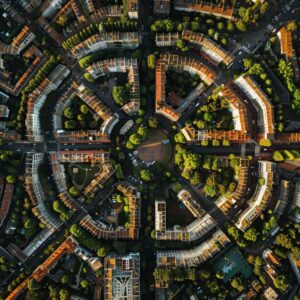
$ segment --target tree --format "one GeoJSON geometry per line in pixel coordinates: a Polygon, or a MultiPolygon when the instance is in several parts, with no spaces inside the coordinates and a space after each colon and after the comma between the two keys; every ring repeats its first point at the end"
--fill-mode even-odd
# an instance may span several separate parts
{"type": "Polygon", "coordinates": [[[71,107],[67,107],[64,111],[64,116],[69,119],[73,119],[74,117],[74,112],[72,108],[71,107]]]}
{"type": "Polygon", "coordinates": [[[296,31],[298,26],[297,27],[297,23],[294,21],[289,21],[288,26],[287,24],[287,29],[292,32],[296,31]]]}
{"type": "Polygon", "coordinates": [[[107,246],[104,246],[100,248],[97,250],[97,255],[100,257],[105,257],[109,251],[111,249],[107,246]]]}
{"type": "Polygon", "coordinates": [[[148,170],[141,170],[140,173],[141,179],[145,181],[151,181],[153,176],[153,174],[148,170]]]}
{"type": "Polygon", "coordinates": [[[27,288],[31,291],[37,290],[41,288],[41,287],[40,283],[35,280],[34,278],[30,278],[27,284],[27,288]]]}
{"type": "Polygon", "coordinates": [[[292,256],[294,260],[299,261],[300,259],[300,248],[298,247],[292,247],[291,252],[292,256]]]}
{"type": "Polygon", "coordinates": [[[84,73],[84,78],[88,81],[92,83],[94,83],[95,79],[93,78],[91,74],[87,73],[84,73]]]}
{"type": "Polygon", "coordinates": [[[126,93],[126,88],[123,86],[114,86],[112,92],[112,96],[115,101],[118,105],[123,106],[128,100],[127,91],[126,93]]]}
{"type": "Polygon", "coordinates": [[[156,61],[155,55],[151,54],[149,56],[148,54],[147,60],[148,68],[151,69],[155,69],[155,65],[156,61]]]}
{"type": "Polygon", "coordinates": [[[242,20],[238,20],[236,23],[236,27],[239,31],[244,32],[248,31],[247,30],[247,26],[246,25],[242,20]]]}
{"type": "Polygon", "coordinates": [[[158,124],[158,122],[155,116],[151,116],[148,120],[148,126],[152,128],[157,128],[158,124]]]}
{"type": "Polygon", "coordinates": [[[274,162],[275,161],[277,162],[284,161],[284,158],[280,151],[275,151],[273,155],[274,162]]]}
{"type": "Polygon", "coordinates": [[[69,290],[65,289],[60,289],[59,293],[60,299],[61,300],[68,300],[70,296],[70,294],[69,290]]]}
{"type": "Polygon", "coordinates": [[[76,186],[72,186],[69,190],[70,195],[73,197],[78,197],[79,195],[79,191],[77,187],[76,186]]]}
{"type": "Polygon", "coordinates": [[[239,233],[238,229],[234,226],[230,226],[229,228],[228,226],[227,232],[228,230],[228,234],[234,238],[234,240],[238,240],[239,238],[239,233]]]}
{"type": "Polygon", "coordinates": [[[241,279],[238,277],[234,277],[236,278],[233,278],[231,282],[231,286],[236,289],[240,292],[242,292],[245,288],[244,284],[243,284],[241,279]]]}
{"type": "Polygon", "coordinates": [[[67,274],[63,275],[63,277],[61,279],[61,283],[64,284],[68,284],[70,280],[69,276],[67,274]]]}
{"type": "Polygon", "coordinates": [[[186,141],[185,137],[184,136],[180,131],[179,133],[175,134],[174,139],[175,142],[178,143],[185,143],[186,141]]]}
{"type": "Polygon", "coordinates": [[[138,134],[134,133],[135,134],[130,135],[129,139],[130,143],[132,143],[134,145],[139,145],[141,142],[141,138],[138,134]]]}
{"type": "Polygon", "coordinates": [[[87,114],[89,110],[88,106],[85,104],[84,104],[80,106],[80,112],[83,114],[87,114]]]}
{"type": "Polygon", "coordinates": [[[291,239],[287,236],[284,234],[282,233],[276,236],[276,242],[278,245],[283,247],[287,249],[291,249],[292,247],[292,243],[291,239]]]}
{"type": "Polygon", "coordinates": [[[14,176],[10,175],[9,174],[6,178],[6,182],[9,184],[14,184],[16,180],[14,176]]]}
{"type": "Polygon", "coordinates": [[[80,283],[82,287],[82,288],[86,288],[90,285],[89,284],[87,280],[82,280],[80,283]]]}
{"type": "Polygon", "coordinates": [[[274,286],[283,292],[284,292],[288,289],[289,285],[289,284],[286,277],[283,275],[278,275],[273,281],[274,286]]]}
{"type": "Polygon", "coordinates": [[[272,146],[272,144],[271,140],[267,139],[260,139],[259,141],[259,145],[264,147],[268,147],[272,146]]]}
{"type": "Polygon", "coordinates": [[[247,69],[251,69],[249,68],[253,65],[253,61],[252,58],[245,58],[244,60],[243,58],[243,63],[245,68],[247,69]]]}
{"type": "Polygon", "coordinates": [[[254,228],[249,228],[244,234],[244,238],[247,240],[254,242],[257,240],[258,234],[257,230],[254,228]]]}

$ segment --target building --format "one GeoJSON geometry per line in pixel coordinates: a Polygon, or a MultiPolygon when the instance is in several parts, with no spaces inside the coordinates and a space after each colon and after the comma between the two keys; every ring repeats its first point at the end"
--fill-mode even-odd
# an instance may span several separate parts
{"type": "Polygon", "coordinates": [[[35,39],[35,35],[32,33],[27,25],[25,25],[20,32],[13,40],[11,43],[11,45],[7,47],[8,52],[9,54],[18,55],[35,39]]]}
{"type": "Polygon", "coordinates": [[[85,56],[104,49],[135,49],[140,45],[139,37],[137,32],[105,32],[97,34],[92,36],[84,41],[78,44],[71,49],[73,56],[79,59],[85,56]]]}
{"type": "Polygon", "coordinates": [[[155,15],[159,15],[168,16],[170,13],[170,4],[171,6],[170,0],[154,0],[153,9],[153,14],[155,15]]]}
{"type": "Polygon", "coordinates": [[[299,69],[298,60],[295,49],[294,50],[293,43],[293,38],[292,31],[288,30],[286,26],[283,26],[277,33],[277,35],[280,41],[281,53],[283,55],[285,55],[287,61],[291,63],[293,67],[294,73],[294,78],[296,82],[300,80],[300,73],[299,69]]]}
{"type": "Polygon", "coordinates": [[[292,183],[289,181],[285,180],[281,180],[280,184],[279,195],[276,205],[274,209],[274,214],[277,218],[278,219],[285,213],[289,199],[290,194],[292,186],[292,183]]]}
{"type": "Polygon", "coordinates": [[[193,77],[196,73],[206,85],[211,85],[217,77],[216,73],[203,63],[190,57],[181,57],[175,54],[166,53],[156,62],[156,92],[155,105],[156,113],[164,116],[172,121],[177,121],[181,116],[181,112],[180,112],[169,105],[166,100],[166,71],[171,70],[178,72],[188,71],[193,77]]]}
{"type": "Polygon", "coordinates": [[[264,292],[263,294],[266,299],[269,300],[274,300],[279,299],[279,295],[276,292],[272,287],[268,287],[264,292]]]}
{"type": "Polygon", "coordinates": [[[103,222],[98,220],[94,220],[89,214],[81,220],[79,224],[85,229],[98,238],[111,239],[138,239],[139,233],[139,229],[141,225],[141,203],[140,194],[135,187],[126,182],[118,183],[117,190],[119,191],[128,198],[129,202],[129,225],[127,229],[123,226],[116,226],[108,225],[103,222]]]}
{"type": "Polygon", "coordinates": [[[40,111],[46,100],[48,95],[53,91],[57,89],[64,80],[71,73],[69,69],[63,65],[57,65],[47,78],[45,78],[33,92],[28,96],[27,107],[27,111],[25,123],[26,127],[26,134],[29,141],[38,142],[43,142],[44,140],[43,132],[41,127],[40,118],[40,111]]]}
{"type": "Polygon", "coordinates": [[[156,263],[157,267],[193,267],[197,266],[211,258],[219,252],[230,243],[229,239],[221,230],[217,230],[212,236],[198,246],[190,250],[180,250],[158,251],[156,254],[156,263]]]}
{"type": "Polygon", "coordinates": [[[215,202],[216,205],[223,213],[228,214],[232,208],[236,207],[236,205],[240,205],[245,199],[247,190],[249,186],[250,180],[250,173],[249,166],[250,168],[250,163],[249,159],[243,158],[239,158],[239,163],[238,184],[236,189],[232,194],[228,195],[221,195],[215,202]]]}
{"type": "Polygon", "coordinates": [[[234,82],[227,82],[222,88],[219,93],[219,96],[223,97],[228,101],[229,105],[229,109],[232,114],[233,121],[234,125],[234,130],[239,131],[240,131],[244,134],[248,134],[251,136],[252,134],[251,125],[249,120],[248,111],[247,107],[242,98],[242,95],[238,92],[233,83],[234,82]]]}
{"type": "Polygon", "coordinates": [[[128,300],[137,300],[141,299],[140,292],[140,254],[133,252],[123,256],[115,254],[110,254],[105,257],[104,264],[104,300],[113,300],[117,299],[128,300]]]}
{"type": "Polygon", "coordinates": [[[164,32],[162,33],[156,33],[155,38],[155,42],[157,47],[165,47],[176,46],[177,41],[180,39],[179,33],[177,32],[174,33],[170,32],[164,32]]]}
{"type": "Polygon", "coordinates": [[[189,191],[185,189],[183,189],[178,192],[177,197],[184,205],[196,219],[204,215],[205,213],[205,212],[196,200],[194,199],[189,191]]]}
{"type": "Polygon", "coordinates": [[[86,69],[89,74],[95,79],[101,76],[108,75],[112,73],[128,73],[128,83],[130,83],[129,98],[129,102],[122,106],[122,110],[129,115],[133,115],[137,113],[140,107],[140,92],[139,75],[138,64],[137,59],[117,58],[113,58],[115,59],[110,59],[96,62],[91,65],[86,69]]]}
{"type": "Polygon", "coordinates": [[[45,203],[47,199],[46,195],[40,180],[39,171],[39,166],[44,163],[44,154],[42,153],[29,152],[26,156],[25,177],[25,188],[28,195],[34,207],[33,207],[32,211],[35,216],[51,230],[53,231],[58,228],[62,223],[50,212],[45,203]]]}
{"type": "Polygon", "coordinates": [[[223,48],[215,42],[206,36],[200,33],[195,32],[188,30],[184,30],[182,33],[182,40],[186,41],[190,44],[189,45],[198,49],[206,55],[210,57],[213,61],[215,61],[217,65],[222,62],[227,66],[231,65],[232,61],[233,63],[234,56],[228,52],[223,48]]]}
{"type": "Polygon", "coordinates": [[[201,130],[195,129],[195,127],[191,124],[189,124],[181,129],[181,132],[184,136],[187,141],[193,143],[198,143],[199,145],[199,141],[206,140],[225,140],[238,144],[244,144],[249,138],[248,134],[242,133],[241,131],[235,130],[201,130]]]}
{"type": "Polygon", "coordinates": [[[6,298],[8,300],[14,300],[18,298],[27,288],[28,282],[32,279],[36,280],[37,282],[41,282],[42,280],[51,270],[63,256],[63,255],[73,253],[76,248],[78,245],[77,241],[72,237],[70,236],[57,248],[54,251],[47,259],[34,270],[32,274],[19,284],[6,298]]]}
{"type": "Polygon", "coordinates": [[[277,256],[275,255],[271,249],[265,249],[263,252],[262,256],[265,261],[272,264],[277,267],[280,267],[281,266],[281,262],[277,256]]]}
{"type": "Polygon", "coordinates": [[[258,178],[263,178],[263,183],[257,183],[257,185],[253,195],[247,202],[248,206],[237,218],[235,225],[239,230],[246,231],[250,227],[263,211],[271,197],[271,191],[276,171],[276,163],[271,162],[267,161],[258,161],[258,168],[257,172],[258,174],[258,178]]]}
{"type": "Polygon", "coordinates": [[[175,0],[174,6],[175,10],[183,11],[188,12],[195,12],[214,15],[218,17],[222,17],[228,19],[233,20],[235,19],[234,14],[234,8],[228,5],[223,4],[225,5],[219,4],[221,5],[213,4],[212,2],[200,0],[175,0]]]}
{"type": "Polygon", "coordinates": [[[118,114],[113,114],[111,110],[93,93],[83,84],[79,85],[79,84],[73,81],[69,86],[65,93],[58,99],[53,116],[54,135],[57,140],[64,143],[80,143],[84,142],[99,143],[107,143],[111,142],[109,136],[114,127],[118,123],[119,119],[118,114]],[[71,99],[76,96],[79,97],[95,114],[94,118],[101,118],[103,121],[99,130],[92,130],[68,131],[63,129],[62,120],[63,115],[64,111],[71,103],[71,99]]]}
{"type": "Polygon", "coordinates": [[[273,140],[275,132],[274,125],[275,123],[273,107],[271,101],[266,94],[262,90],[257,82],[249,75],[243,75],[239,77],[234,81],[235,84],[249,99],[257,113],[258,138],[261,138],[273,140]]]}
{"type": "Polygon", "coordinates": [[[128,17],[131,19],[138,19],[138,15],[139,9],[138,0],[128,0],[126,1],[127,5],[127,9],[128,17]]]}
{"type": "MultiPolygon", "coordinates": [[[[14,188],[14,184],[12,184],[6,183],[5,186],[4,193],[3,191],[1,187],[3,187],[3,185],[0,186],[0,196],[1,200],[0,215],[0,226],[1,228],[3,224],[6,219],[10,206],[13,195],[14,188]],[[3,196],[2,193],[2,191],[3,192],[3,196]]],[[[3,179],[4,178],[0,177],[0,184],[3,183],[3,179]]]]}
{"type": "Polygon", "coordinates": [[[295,189],[292,201],[290,210],[291,212],[291,217],[295,222],[299,223],[300,221],[300,184],[298,181],[295,185],[295,189]]]}

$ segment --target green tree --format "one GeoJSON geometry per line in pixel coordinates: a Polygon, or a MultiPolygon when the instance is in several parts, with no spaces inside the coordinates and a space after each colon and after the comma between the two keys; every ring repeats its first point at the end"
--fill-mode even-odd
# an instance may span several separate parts
{"type": "Polygon", "coordinates": [[[69,190],[70,195],[73,197],[78,197],[79,195],[79,191],[77,187],[76,186],[72,186],[69,190]]]}
{"type": "Polygon", "coordinates": [[[123,86],[114,86],[112,92],[112,96],[115,101],[118,105],[123,106],[128,100],[128,96],[126,90],[127,89],[123,86]]]}
{"type": "Polygon", "coordinates": [[[141,170],[140,173],[141,179],[145,181],[151,181],[153,177],[153,174],[148,170],[141,170]]]}
{"type": "Polygon", "coordinates": [[[9,184],[14,184],[16,181],[15,177],[11,175],[8,175],[6,178],[6,182],[9,184]]]}
{"type": "Polygon", "coordinates": [[[256,241],[259,234],[255,228],[249,228],[244,234],[244,238],[247,240],[254,242],[256,241]]]}

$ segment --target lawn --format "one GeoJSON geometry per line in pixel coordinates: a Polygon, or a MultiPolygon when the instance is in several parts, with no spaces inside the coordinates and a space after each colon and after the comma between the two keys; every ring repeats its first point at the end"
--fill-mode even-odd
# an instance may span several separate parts
{"type": "Polygon", "coordinates": [[[82,189],[90,183],[93,179],[97,175],[101,172],[101,165],[93,165],[85,163],[71,163],[73,164],[68,164],[67,169],[67,173],[73,185],[77,186],[80,189],[82,189]]]}

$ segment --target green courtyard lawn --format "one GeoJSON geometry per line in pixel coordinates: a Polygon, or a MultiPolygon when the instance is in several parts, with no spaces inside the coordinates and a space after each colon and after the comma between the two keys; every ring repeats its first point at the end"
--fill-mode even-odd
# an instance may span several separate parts
{"type": "Polygon", "coordinates": [[[68,177],[73,185],[75,185],[77,188],[82,189],[90,183],[101,171],[102,170],[101,165],[93,165],[85,163],[71,163],[66,166],[67,173],[68,177]]]}

